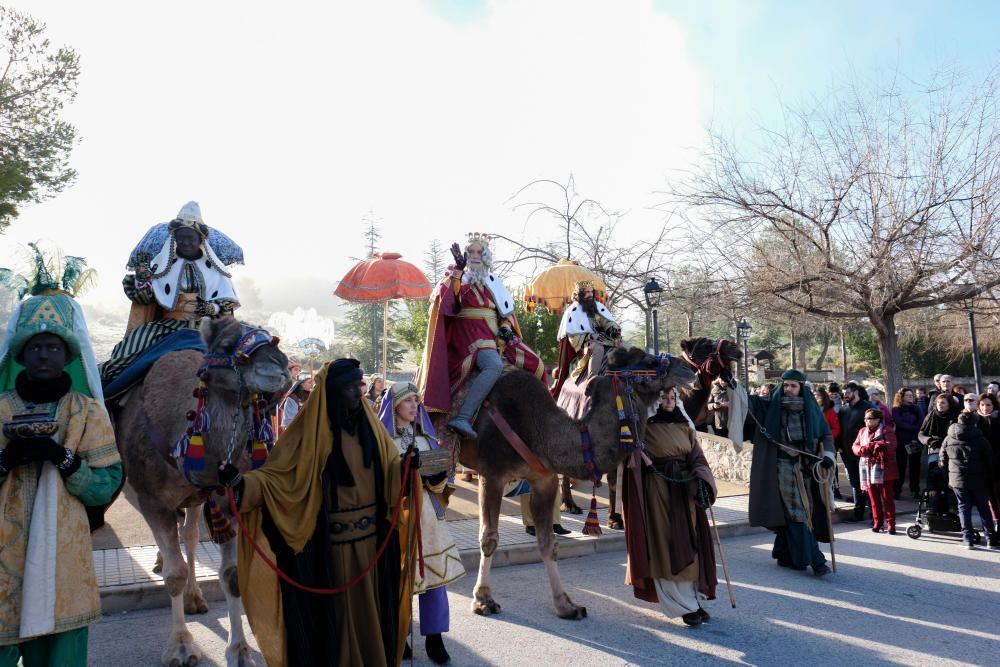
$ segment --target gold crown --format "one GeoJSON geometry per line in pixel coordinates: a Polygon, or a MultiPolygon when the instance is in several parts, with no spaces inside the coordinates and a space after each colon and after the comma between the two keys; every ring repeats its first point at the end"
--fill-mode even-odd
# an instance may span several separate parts
{"type": "Polygon", "coordinates": [[[477,232],[469,232],[466,246],[476,243],[480,244],[484,249],[489,247],[489,244],[492,237],[489,234],[477,232]]]}
{"type": "Polygon", "coordinates": [[[576,282],[575,286],[578,291],[589,289],[595,290],[595,286],[592,280],[587,279],[576,282]]]}

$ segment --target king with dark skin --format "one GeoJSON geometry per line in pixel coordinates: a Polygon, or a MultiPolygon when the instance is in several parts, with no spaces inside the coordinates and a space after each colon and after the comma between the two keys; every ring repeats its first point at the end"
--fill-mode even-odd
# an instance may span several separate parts
{"type": "Polygon", "coordinates": [[[174,231],[175,248],[176,254],[183,259],[191,261],[197,260],[202,256],[201,243],[201,236],[194,229],[188,228],[181,228],[174,231]]]}
{"type": "Polygon", "coordinates": [[[68,352],[64,341],[58,336],[48,333],[42,333],[34,336],[27,342],[23,350],[21,362],[25,367],[28,378],[34,381],[44,381],[53,380],[59,377],[67,363],[68,352]]]}
{"type": "MultiPolygon", "coordinates": [[[[25,367],[25,373],[30,381],[45,382],[55,380],[61,376],[68,360],[68,350],[62,338],[51,333],[40,333],[29,339],[22,352],[20,361],[25,367]]],[[[50,461],[57,466],[66,459],[67,450],[49,437],[26,440],[12,440],[4,450],[3,466],[8,469],[35,461],[50,461]]],[[[75,472],[80,466],[76,465],[65,474],[75,472]]]]}

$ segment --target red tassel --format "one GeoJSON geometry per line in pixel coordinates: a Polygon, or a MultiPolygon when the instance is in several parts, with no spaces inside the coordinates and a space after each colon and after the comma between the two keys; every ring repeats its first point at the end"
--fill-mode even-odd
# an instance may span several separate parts
{"type": "Polygon", "coordinates": [[[212,538],[215,543],[222,544],[227,542],[236,535],[235,530],[214,501],[209,501],[208,508],[212,538]]]}
{"type": "Polygon", "coordinates": [[[602,529],[601,529],[597,513],[597,500],[596,495],[592,495],[591,505],[582,531],[583,534],[596,537],[602,535],[602,529]]]}

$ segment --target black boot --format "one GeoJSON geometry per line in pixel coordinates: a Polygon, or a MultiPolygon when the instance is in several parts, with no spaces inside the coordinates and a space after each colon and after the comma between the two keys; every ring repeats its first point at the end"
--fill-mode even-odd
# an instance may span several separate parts
{"type": "Polygon", "coordinates": [[[427,654],[431,661],[437,664],[446,664],[450,662],[450,656],[446,650],[443,643],[442,635],[439,633],[425,636],[425,646],[427,654]]]}
{"type": "Polygon", "coordinates": [[[405,645],[402,657],[403,660],[407,660],[411,659],[412,655],[412,651],[410,646],[408,642],[405,645]]]}
{"type": "Polygon", "coordinates": [[[553,525],[553,532],[558,535],[566,535],[571,533],[572,531],[566,529],[558,523],[553,525]]]}

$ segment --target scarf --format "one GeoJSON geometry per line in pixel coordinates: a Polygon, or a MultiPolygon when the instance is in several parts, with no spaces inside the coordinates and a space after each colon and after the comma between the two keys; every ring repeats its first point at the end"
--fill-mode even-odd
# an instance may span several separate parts
{"type": "Polygon", "coordinates": [[[70,391],[72,384],[72,380],[69,374],[64,372],[57,378],[50,380],[33,380],[29,378],[26,371],[22,371],[15,377],[15,389],[18,395],[27,403],[42,404],[55,403],[70,391]]]}
{"type": "Polygon", "coordinates": [[[801,443],[806,441],[806,429],[804,421],[804,417],[805,405],[803,397],[799,396],[793,397],[781,396],[782,419],[783,429],[786,443],[801,443]]]}
{"type": "Polygon", "coordinates": [[[668,412],[660,408],[647,420],[649,424],[656,423],[682,423],[686,424],[687,420],[679,408],[675,407],[672,411],[668,412]]]}

